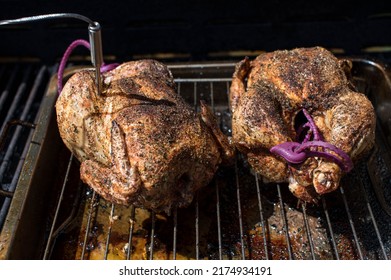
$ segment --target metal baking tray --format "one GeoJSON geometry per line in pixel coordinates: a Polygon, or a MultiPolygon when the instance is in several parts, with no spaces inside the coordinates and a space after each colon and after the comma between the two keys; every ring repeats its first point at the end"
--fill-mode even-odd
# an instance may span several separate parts
{"type": "MultiPolygon", "coordinates": [[[[38,120],[26,159],[7,218],[0,236],[0,258],[5,259],[333,259],[391,259],[391,154],[391,86],[388,69],[383,63],[361,58],[350,58],[353,62],[353,82],[359,91],[364,92],[373,103],[377,114],[376,147],[368,159],[355,167],[354,171],[343,179],[339,190],[324,196],[318,205],[299,204],[289,192],[285,184],[264,184],[259,176],[253,173],[242,156],[238,155],[236,162],[233,166],[220,168],[211,184],[198,192],[192,204],[187,208],[175,210],[170,216],[132,207],[114,205],[102,199],[93,191],[81,182],[79,176],[79,164],[64,146],[59,136],[54,111],[54,105],[57,97],[55,76],[51,79],[41,106],[38,120]]],[[[231,132],[230,114],[228,106],[228,93],[235,62],[222,63],[174,64],[168,65],[175,78],[179,93],[198,111],[200,99],[205,100],[212,108],[220,122],[220,128],[229,136],[231,132]]],[[[65,75],[69,76],[80,68],[69,68],[65,75]]]]}

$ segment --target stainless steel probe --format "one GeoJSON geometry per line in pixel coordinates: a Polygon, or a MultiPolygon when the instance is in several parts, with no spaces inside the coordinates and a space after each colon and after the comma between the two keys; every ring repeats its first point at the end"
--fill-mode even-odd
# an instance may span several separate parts
{"type": "Polygon", "coordinates": [[[26,17],[16,19],[4,20],[0,21],[0,27],[6,25],[21,24],[25,23],[45,20],[67,18],[73,18],[78,19],[84,21],[88,23],[89,40],[90,44],[91,62],[95,69],[95,78],[98,94],[101,94],[102,86],[101,80],[100,69],[103,63],[103,55],[101,35],[101,27],[99,23],[95,22],[88,18],[82,15],[73,13],[56,13],[54,14],[49,14],[26,17]]]}

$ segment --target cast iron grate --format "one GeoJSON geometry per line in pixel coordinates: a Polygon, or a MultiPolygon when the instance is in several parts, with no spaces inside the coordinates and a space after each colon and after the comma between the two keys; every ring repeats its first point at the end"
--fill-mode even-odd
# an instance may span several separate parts
{"type": "Polygon", "coordinates": [[[35,120],[49,77],[47,67],[32,63],[5,63],[0,65],[0,149],[0,180],[1,184],[0,193],[0,230],[6,218],[19,177],[32,137],[35,120]]]}

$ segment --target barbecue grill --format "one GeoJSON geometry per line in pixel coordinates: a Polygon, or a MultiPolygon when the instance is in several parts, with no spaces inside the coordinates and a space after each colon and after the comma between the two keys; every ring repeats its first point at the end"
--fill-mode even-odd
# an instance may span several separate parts
{"type": "MultiPolygon", "coordinates": [[[[341,54],[338,47],[334,52],[353,61],[352,81],[359,91],[365,93],[373,103],[377,114],[376,146],[366,160],[357,165],[351,173],[344,177],[338,190],[322,197],[317,205],[300,204],[289,191],[286,184],[267,184],[253,172],[243,157],[238,155],[234,165],[220,168],[212,182],[197,193],[192,204],[186,208],[173,210],[171,214],[154,213],[144,209],[114,205],[101,198],[91,189],[80,181],[79,163],[66,148],[59,136],[54,110],[57,94],[56,77],[57,63],[49,60],[50,52],[37,57],[14,57],[13,53],[0,63],[1,164],[0,169],[0,259],[387,259],[391,258],[391,134],[391,84],[388,66],[387,52],[376,52],[369,58],[367,53],[357,55],[353,50],[341,54]]],[[[172,72],[180,95],[198,111],[200,100],[206,100],[218,119],[222,130],[227,135],[231,134],[230,112],[228,108],[228,93],[235,64],[244,52],[216,53],[213,48],[222,46],[217,44],[199,54],[192,51],[176,60],[169,55],[154,54],[164,60],[172,72]]],[[[66,70],[65,79],[82,68],[90,67],[84,56],[73,59],[73,65],[66,70]]],[[[119,47],[117,59],[128,58],[119,47]]],[[[116,53],[115,47],[108,44],[109,53],[116,53]]],[[[213,24],[208,27],[215,30],[223,25],[213,24]]],[[[260,51],[250,50],[247,55],[256,55],[260,51]]],[[[80,33],[79,29],[73,26],[72,33],[80,33]]],[[[277,48],[269,43],[266,48],[277,48]]],[[[145,52],[141,57],[150,57],[145,52]]],[[[62,46],[56,55],[61,54],[62,46]]],[[[7,47],[4,54],[9,54],[7,47]]]]}

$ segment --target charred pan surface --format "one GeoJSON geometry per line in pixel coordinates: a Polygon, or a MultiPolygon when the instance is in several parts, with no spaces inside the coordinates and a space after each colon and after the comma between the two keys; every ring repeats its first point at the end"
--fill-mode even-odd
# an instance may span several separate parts
{"type": "Polygon", "coordinates": [[[65,86],[56,104],[57,118],[60,134],[66,146],[74,153],[81,163],[81,179],[106,199],[115,203],[127,205],[131,204],[158,212],[162,211],[169,212],[174,207],[185,207],[192,201],[194,192],[209,183],[222,160],[227,154],[232,155],[231,147],[220,143],[229,143],[223,134],[217,130],[213,119],[209,119],[208,110],[203,103],[202,117],[195,113],[182,99],[177,93],[171,72],[162,64],[152,60],[142,60],[122,64],[114,70],[103,75],[104,89],[101,96],[97,96],[93,71],[81,71],[72,76],[65,86]]]}

